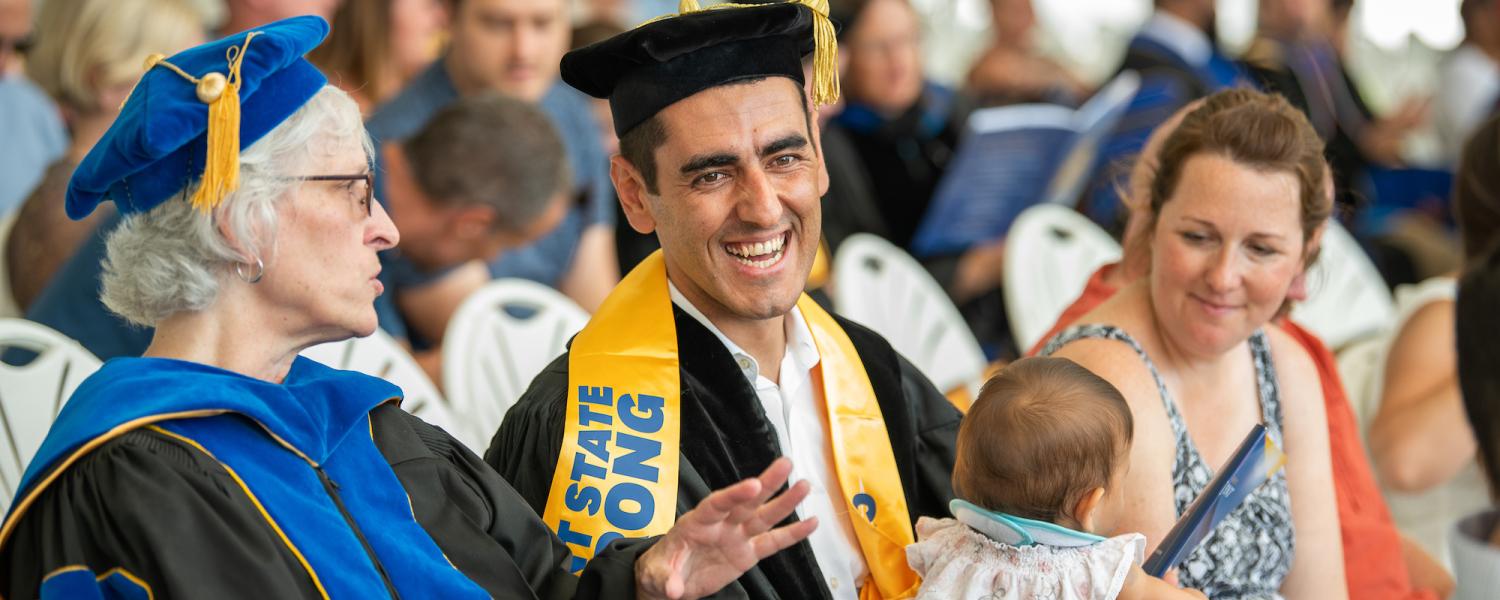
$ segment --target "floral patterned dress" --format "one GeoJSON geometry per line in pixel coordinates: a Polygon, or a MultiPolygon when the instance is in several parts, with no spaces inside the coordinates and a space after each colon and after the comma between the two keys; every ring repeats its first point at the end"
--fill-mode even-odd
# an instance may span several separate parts
{"type": "Polygon", "coordinates": [[[1084,546],[1056,547],[1043,545],[1015,546],[996,541],[954,519],[935,520],[923,516],[915,526],[919,541],[907,548],[908,564],[924,579],[916,598],[923,600],[1107,600],[1118,595],[1132,567],[1142,562],[1146,540],[1141,534],[1127,534],[1084,546]]]}
{"type": "MultiPolygon", "coordinates": [[[[1198,589],[1214,600],[1280,598],[1279,589],[1291,567],[1293,556],[1294,534],[1285,469],[1281,469],[1252,493],[1242,504],[1229,514],[1186,560],[1178,566],[1178,579],[1183,587],[1198,589]]],[[[1106,325],[1080,325],[1060,333],[1047,344],[1041,355],[1050,355],[1068,343],[1081,339],[1109,339],[1126,343],[1141,357],[1155,380],[1176,440],[1176,455],[1172,466],[1176,514],[1182,515],[1214,476],[1214,469],[1205,463],[1188,434],[1186,426],[1164,382],[1150,358],[1136,341],[1118,327],[1106,325]]],[[[1248,340],[1256,375],[1263,423],[1269,435],[1284,448],[1278,383],[1264,331],[1256,331],[1248,340]]]]}

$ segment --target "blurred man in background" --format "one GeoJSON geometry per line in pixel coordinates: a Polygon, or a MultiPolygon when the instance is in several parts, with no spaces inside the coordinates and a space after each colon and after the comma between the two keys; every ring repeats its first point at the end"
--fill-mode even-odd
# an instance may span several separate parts
{"type": "MultiPolygon", "coordinates": [[[[450,44],[447,53],[373,114],[366,125],[378,142],[403,140],[413,135],[435,112],[461,98],[492,91],[538,105],[561,137],[573,175],[567,213],[557,226],[532,244],[486,260],[490,277],[522,277],[557,288],[587,309],[592,311],[619,279],[613,236],[614,205],[607,173],[608,159],[601,146],[587,97],[558,82],[558,64],[570,41],[569,4],[564,0],[457,0],[451,5],[450,44]]],[[[431,289],[431,298],[401,306],[409,320],[424,321],[443,310],[429,307],[453,305],[471,290],[470,286],[448,285],[431,289]]],[[[399,268],[411,277],[401,284],[413,289],[438,282],[448,273],[399,268]]],[[[399,252],[388,260],[403,260],[399,252]]]]}

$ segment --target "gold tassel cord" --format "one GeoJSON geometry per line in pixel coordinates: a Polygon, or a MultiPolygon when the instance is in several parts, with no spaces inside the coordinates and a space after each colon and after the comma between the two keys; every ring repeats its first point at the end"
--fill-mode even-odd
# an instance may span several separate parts
{"type": "MultiPolygon", "coordinates": [[[[144,62],[144,71],[148,71],[164,61],[165,55],[158,53],[153,53],[148,55],[144,62]]],[[[123,110],[126,105],[144,79],[144,74],[134,82],[131,89],[120,103],[118,110],[123,110]]],[[[182,75],[188,76],[175,67],[171,67],[182,75]]]]}
{"type": "Polygon", "coordinates": [[[209,104],[205,164],[200,186],[190,202],[194,207],[204,212],[208,212],[219,204],[226,195],[238,188],[238,158],[240,107],[237,85],[226,83],[219,97],[209,104]]]}
{"type": "Polygon", "coordinates": [[[813,66],[813,102],[817,107],[837,103],[841,93],[838,71],[838,58],[837,37],[830,18],[828,0],[794,0],[798,3],[808,7],[814,14],[814,36],[815,46],[813,66]]]}
{"type": "Polygon", "coordinates": [[[238,189],[241,110],[239,92],[242,64],[250,41],[262,32],[249,32],[242,45],[230,47],[226,52],[228,76],[212,71],[201,78],[193,76],[165,59],[162,54],[153,54],[147,58],[145,65],[147,71],[158,66],[169,69],[195,85],[195,94],[200,101],[208,105],[206,158],[201,183],[191,202],[196,209],[206,212],[218,206],[227,195],[238,189]]]}
{"type": "Polygon", "coordinates": [[[230,193],[239,187],[239,150],[241,114],[239,92],[242,65],[249,43],[260,32],[250,32],[241,47],[230,47],[226,52],[229,75],[223,78],[222,90],[217,83],[209,83],[221,79],[206,77],[199,83],[200,99],[209,103],[205,167],[199,189],[191,200],[193,206],[204,212],[212,210],[230,193]]]}
{"type": "MultiPolygon", "coordinates": [[[[792,4],[798,4],[806,7],[814,14],[814,39],[815,45],[813,65],[812,100],[815,106],[829,105],[837,102],[842,93],[838,73],[838,54],[837,37],[829,14],[829,0],[786,0],[792,4]]],[[[697,0],[679,0],[678,15],[663,15],[641,24],[642,26],[662,20],[704,10],[697,0]]],[[[763,7],[763,4],[744,4],[727,2],[711,6],[707,10],[763,7]]]]}

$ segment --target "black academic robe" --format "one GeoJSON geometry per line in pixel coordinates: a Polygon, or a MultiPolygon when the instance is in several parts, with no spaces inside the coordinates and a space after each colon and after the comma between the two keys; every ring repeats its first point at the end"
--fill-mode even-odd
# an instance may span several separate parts
{"type": "Polygon", "coordinates": [[[960,135],[971,108],[968,99],[931,84],[922,97],[902,114],[893,118],[883,118],[873,109],[852,103],[824,127],[825,132],[834,131],[845,137],[870,178],[870,187],[878,214],[888,241],[907,249],[915,236],[950,160],[956,151],[960,135]]]}
{"type": "Polygon", "coordinates": [[[839,127],[825,127],[821,134],[823,156],[830,178],[829,190],[823,197],[821,233],[828,248],[835,254],[845,239],[856,233],[866,233],[890,240],[889,230],[878,207],[874,190],[874,183],[846,129],[839,127]]]}
{"type": "MultiPolygon", "coordinates": [[[[685,513],[715,490],[761,473],[780,453],[776,434],[753,389],[724,345],[698,321],[674,306],[681,369],[682,411],[677,515],[685,513]]],[[[841,318],[837,320],[849,336],[864,365],[881,408],[912,522],[921,516],[944,517],[952,494],[950,481],[961,414],[919,372],[876,333],[841,318]]],[[[484,458],[511,483],[539,515],[544,511],[563,437],[568,387],[568,357],[566,353],[540,374],[507,415],[484,458]]],[[[762,561],[715,597],[798,600],[830,597],[809,544],[804,541],[762,561]]]]}
{"type": "MultiPolygon", "coordinates": [[[[221,465],[199,449],[156,431],[139,429],[113,439],[89,453],[44,492],[18,525],[13,538],[0,553],[0,592],[10,599],[35,598],[44,576],[68,565],[84,565],[101,574],[119,566],[150,583],[155,598],[319,598],[318,592],[303,567],[221,465]]],[[[462,572],[496,598],[634,598],[633,562],[648,542],[618,542],[579,578],[566,572],[571,554],[518,494],[472,452],[444,432],[388,403],[369,413],[375,442],[406,490],[416,517],[450,561],[462,572]]]]}

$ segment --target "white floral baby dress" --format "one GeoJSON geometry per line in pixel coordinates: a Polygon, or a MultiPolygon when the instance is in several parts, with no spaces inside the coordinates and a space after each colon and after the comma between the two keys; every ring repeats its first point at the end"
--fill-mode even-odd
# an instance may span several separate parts
{"type": "Polygon", "coordinates": [[[1110,600],[1118,595],[1132,567],[1143,562],[1146,540],[1142,534],[1132,533],[1081,546],[1063,547],[1043,545],[1015,546],[996,541],[954,519],[934,519],[923,517],[915,524],[919,542],[907,547],[908,564],[924,579],[916,598],[953,600],[1110,600]]]}

